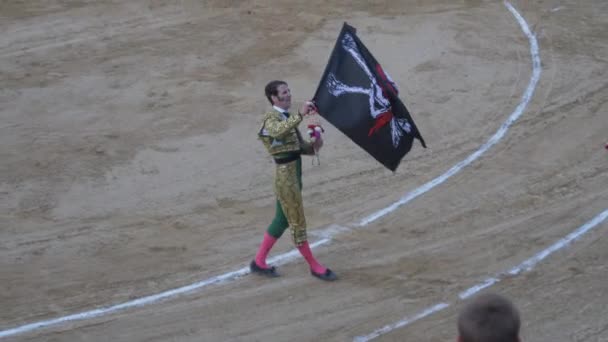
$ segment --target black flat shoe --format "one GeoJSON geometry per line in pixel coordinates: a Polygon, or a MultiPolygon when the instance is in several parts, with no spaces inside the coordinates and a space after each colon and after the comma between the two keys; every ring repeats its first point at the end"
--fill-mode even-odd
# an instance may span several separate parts
{"type": "Polygon", "coordinates": [[[268,268],[263,268],[257,265],[257,264],[254,259],[250,264],[250,269],[251,273],[255,273],[264,276],[271,278],[279,277],[279,275],[276,270],[277,269],[273,266],[272,266],[268,268]]]}
{"type": "Polygon", "coordinates": [[[325,281],[334,281],[338,279],[337,275],[332,271],[329,269],[327,269],[325,273],[321,274],[316,273],[311,270],[311,274],[315,277],[325,281]]]}

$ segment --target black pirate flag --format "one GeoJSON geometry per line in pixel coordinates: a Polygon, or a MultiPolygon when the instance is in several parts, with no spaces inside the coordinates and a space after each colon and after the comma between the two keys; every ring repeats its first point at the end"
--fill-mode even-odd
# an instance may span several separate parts
{"type": "Polygon", "coordinates": [[[426,145],[408,111],[399,98],[397,85],[384,70],[356,35],[356,29],[345,23],[344,24],[313,99],[321,115],[390,170],[395,171],[403,157],[410,151],[414,138],[418,139],[426,149],[426,145]]]}

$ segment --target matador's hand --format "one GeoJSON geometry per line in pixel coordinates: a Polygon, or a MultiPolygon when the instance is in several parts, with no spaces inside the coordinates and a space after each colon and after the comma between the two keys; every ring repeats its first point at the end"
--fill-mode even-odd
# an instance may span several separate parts
{"type": "Polygon", "coordinates": [[[309,115],[314,109],[314,105],[311,102],[307,101],[300,106],[299,113],[303,116],[309,115]]]}

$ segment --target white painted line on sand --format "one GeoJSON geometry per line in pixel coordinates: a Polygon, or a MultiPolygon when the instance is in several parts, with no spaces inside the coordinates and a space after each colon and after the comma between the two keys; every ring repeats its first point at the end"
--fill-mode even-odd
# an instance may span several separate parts
{"type": "Polygon", "coordinates": [[[551,246],[517,266],[508,271],[508,274],[512,276],[522,272],[531,270],[535,265],[556,251],[565,247],[585,234],[608,218],[608,208],[605,211],[596,216],[596,217],[565,237],[561,239],[551,246]]]}
{"type": "Polygon", "coordinates": [[[489,278],[480,284],[474,286],[462,292],[459,296],[460,299],[465,299],[473,295],[481,290],[498,282],[509,276],[514,276],[530,270],[541,261],[556,251],[565,247],[604,221],[608,216],[608,209],[598,215],[593,219],[569,234],[552,245],[504,273],[500,274],[496,277],[489,278]]]}
{"type": "MultiPolygon", "coordinates": [[[[476,285],[460,293],[457,297],[461,300],[468,298],[478,292],[495,284],[508,277],[532,270],[538,263],[553,253],[565,247],[591,230],[599,225],[608,218],[608,208],[585,224],[547,248],[509,270],[500,274],[495,277],[491,277],[476,285]]],[[[450,303],[439,303],[422,311],[411,318],[405,318],[395,323],[390,324],[367,335],[354,337],[353,341],[358,342],[366,342],[385,334],[410,324],[416,321],[449,307],[450,303]]]]}
{"type": "MultiPolygon", "coordinates": [[[[68,322],[86,320],[106,315],[123,310],[142,306],[154,303],[212,285],[223,283],[237,279],[250,273],[249,267],[245,267],[231,272],[226,273],[207,279],[185,286],[166,291],[161,293],[144,297],[119,304],[52,319],[24,325],[10,329],[0,331],[0,338],[16,335],[51,326],[57,325],[68,322]]],[[[284,264],[294,259],[299,255],[297,249],[274,257],[268,260],[278,264],[284,264]]],[[[328,243],[332,240],[326,238],[312,243],[309,247],[314,248],[328,243]]]]}
{"type": "MultiPolygon", "coordinates": [[[[538,46],[535,38],[530,31],[525,21],[509,3],[505,2],[506,7],[511,11],[530,40],[534,68],[531,80],[523,96],[522,100],[511,116],[505,121],[497,132],[481,148],[464,160],[454,166],[444,174],[416,189],[409,193],[396,203],[369,216],[362,220],[360,226],[366,225],[391,212],[440,184],[479,157],[502,138],[515,120],[521,115],[531,99],[540,76],[540,58],[538,52],[538,46]]],[[[0,331],[0,338],[21,334],[35,330],[68,322],[85,320],[110,314],[118,311],[150,304],[164,300],[212,285],[235,280],[249,273],[249,268],[242,268],[237,270],[220,275],[189,285],[115,305],[43,321],[23,325],[9,329],[0,331]]],[[[268,261],[280,264],[287,263],[298,255],[297,249],[292,251],[272,258],[268,261]]],[[[339,229],[334,232],[330,231],[325,233],[326,237],[312,244],[312,248],[329,243],[332,236],[338,233],[339,229]]]]}
{"type": "Polygon", "coordinates": [[[510,3],[505,2],[505,5],[517,20],[521,28],[529,40],[533,66],[532,76],[519,104],[514,111],[491,138],[476,151],[465,159],[455,165],[443,174],[408,193],[398,201],[383,209],[371,214],[360,221],[359,225],[364,226],[384,216],[421,195],[427,192],[436,186],[442,183],[457,173],[477,159],[501,139],[502,139],[510,127],[522,114],[532,98],[541,74],[541,63],[537,39],[531,31],[525,20],[510,3]]]}
{"type": "Polygon", "coordinates": [[[448,303],[439,303],[422,311],[414,316],[410,318],[406,318],[393,324],[387,325],[365,336],[359,336],[354,338],[353,342],[365,342],[378,337],[389,332],[400,328],[444,309],[450,306],[448,303]]]}
{"type": "Polygon", "coordinates": [[[495,284],[501,280],[501,279],[493,277],[492,277],[485,280],[481,283],[474,286],[464,291],[458,296],[462,299],[463,299],[467,298],[478,292],[495,284]]]}

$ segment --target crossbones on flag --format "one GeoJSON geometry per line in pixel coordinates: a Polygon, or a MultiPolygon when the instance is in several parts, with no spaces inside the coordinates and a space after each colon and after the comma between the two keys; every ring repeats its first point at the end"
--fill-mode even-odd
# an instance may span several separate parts
{"type": "Polygon", "coordinates": [[[341,31],[313,99],[319,114],[390,170],[395,172],[401,160],[411,149],[415,137],[426,149],[426,145],[408,111],[398,96],[398,87],[356,35],[356,29],[345,22],[341,31]]]}

